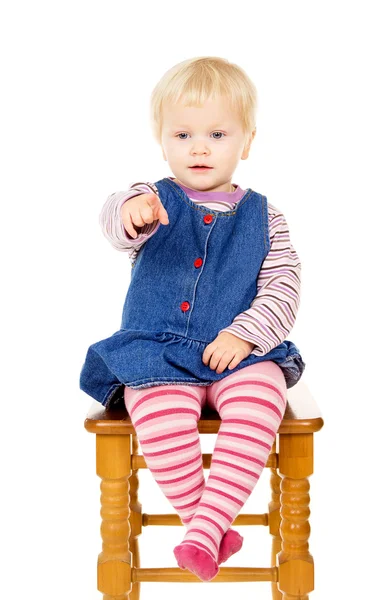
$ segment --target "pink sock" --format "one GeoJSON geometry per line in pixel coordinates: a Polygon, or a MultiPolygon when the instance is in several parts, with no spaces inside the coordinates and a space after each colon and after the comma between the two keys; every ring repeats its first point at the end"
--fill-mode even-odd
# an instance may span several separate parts
{"type": "Polygon", "coordinates": [[[187,569],[192,572],[204,581],[209,581],[215,577],[219,570],[218,565],[208,550],[206,550],[197,547],[192,544],[180,544],[174,548],[174,554],[178,563],[178,566],[182,569],[187,569]]]}
{"type": "Polygon", "coordinates": [[[222,538],[219,549],[218,560],[218,565],[226,561],[231,556],[240,550],[243,544],[243,537],[236,531],[230,528],[229,528],[222,538]]]}
{"type": "MultiPolygon", "coordinates": [[[[243,544],[243,537],[236,531],[230,528],[224,534],[220,543],[218,556],[217,563],[219,565],[227,561],[230,556],[231,556],[240,550],[243,544]]],[[[188,523],[185,523],[188,532],[192,518],[190,518],[188,523]]]]}
{"type": "Polygon", "coordinates": [[[218,566],[225,561],[232,555],[241,549],[243,541],[242,536],[233,529],[229,528],[222,538],[219,550],[217,563],[208,550],[208,548],[204,549],[196,547],[193,543],[188,544],[184,543],[179,545],[174,548],[174,554],[181,569],[187,569],[199,577],[202,581],[209,581],[215,577],[219,571],[218,566]]]}

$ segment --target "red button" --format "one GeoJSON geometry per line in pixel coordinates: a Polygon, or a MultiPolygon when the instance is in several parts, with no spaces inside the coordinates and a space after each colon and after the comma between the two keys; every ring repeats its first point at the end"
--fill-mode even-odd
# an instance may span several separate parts
{"type": "Polygon", "coordinates": [[[194,266],[198,268],[199,267],[203,264],[203,260],[201,258],[197,258],[194,262],[194,266]]]}
{"type": "Polygon", "coordinates": [[[213,216],[209,214],[207,215],[205,215],[203,219],[205,223],[209,224],[210,223],[213,221],[213,216]]]}
{"type": "Polygon", "coordinates": [[[188,311],[190,307],[190,304],[186,301],[184,302],[179,306],[181,306],[181,310],[184,312],[188,311]]]}

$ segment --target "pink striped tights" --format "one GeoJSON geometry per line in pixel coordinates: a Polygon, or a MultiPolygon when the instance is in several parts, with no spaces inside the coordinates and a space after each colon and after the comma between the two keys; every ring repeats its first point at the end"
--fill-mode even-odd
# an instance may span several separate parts
{"type": "Polygon", "coordinates": [[[186,529],[182,542],[174,548],[174,554],[180,568],[191,571],[204,581],[212,580],[219,571],[219,564],[241,548],[243,538],[230,527],[253,490],[267,461],[274,440],[285,411],[287,390],[284,376],[280,367],[274,361],[263,361],[243,368],[208,386],[169,384],[137,389],[125,387],[124,394],[125,404],[138,437],[142,453],[153,476],[162,491],[175,509],[186,529]],[[213,453],[207,483],[204,478],[200,439],[197,425],[202,409],[206,404],[218,412],[221,422],[213,453]]]}

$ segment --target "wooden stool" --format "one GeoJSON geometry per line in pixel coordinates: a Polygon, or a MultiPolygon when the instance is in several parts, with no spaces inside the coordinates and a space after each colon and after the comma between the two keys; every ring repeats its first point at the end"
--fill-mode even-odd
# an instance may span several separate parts
{"type": "MultiPolygon", "coordinates": [[[[273,600],[308,600],[308,593],[314,590],[314,562],[309,550],[308,540],[310,533],[309,516],[310,486],[308,478],[313,472],[313,434],[321,429],[324,423],[318,408],[306,385],[301,380],[287,392],[288,403],[266,465],[271,471],[270,481],[272,498],[268,505],[269,512],[262,514],[242,514],[237,516],[232,525],[267,525],[272,538],[271,564],[270,568],[255,568],[221,567],[218,574],[212,581],[204,582],[191,572],[177,568],[141,568],[138,539],[143,526],[158,525],[183,526],[178,514],[142,514],[142,506],[138,499],[138,470],[147,468],[144,457],[138,453],[138,440],[122,397],[107,410],[99,402],[94,401],[84,422],[85,430],[96,434],[96,473],[101,479],[101,521],[102,552],[98,555],[97,588],[103,595],[103,600],[138,600],[140,596],[140,582],[196,582],[200,583],[270,581],[273,600]]],[[[207,407],[202,411],[198,426],[200,434],[217,434],[221,421],[217,412],[207,407]]],[[[203,454],[203,468],[210,468],[211,454],[203,454]]]]}

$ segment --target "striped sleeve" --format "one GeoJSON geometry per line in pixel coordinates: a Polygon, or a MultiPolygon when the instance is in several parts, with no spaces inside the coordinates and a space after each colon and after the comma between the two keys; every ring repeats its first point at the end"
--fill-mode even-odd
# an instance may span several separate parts
{"type": "Polygon", "coordinates": [[[268,203],[269,223],[270,250],[263,262],[259,273],[257,294],[251,304],[249,309],[237,315],[230,325],[218,332],[229,332],[254,344],[251,354],[261,356],[266,354],[285,340],[292,329],[295,322],[300,301],[301,271],[301,262],[291,242],[288,225],[284,216],[278,209],[268,203]]]}
{"type": "Polygon", "coordinates": [[[143,244],[156,232],[159,227],[159,220],[154,220],[153,223],[148,223],[141,227],[134,226],[138,234],[136,238],[131,237],[124,227],[121,215],[121,209],[123,204],[131,198],[144,193],[153,192],[160,195],[154,183],[132,182],[127,191],[115,192],[108,197],[103,207],[99,216],[99,222],[104,235],[115,249],[129,253],[129,259],[134,260],[143,244]]]}

